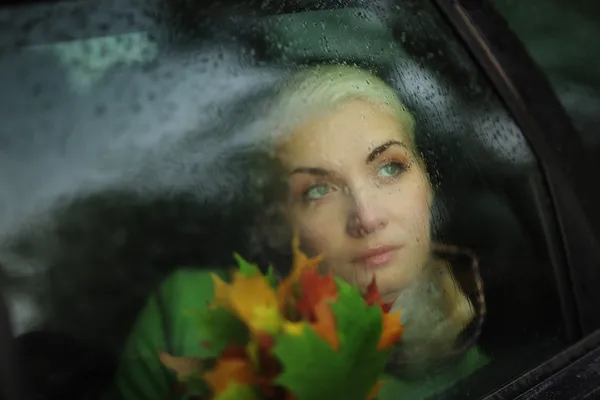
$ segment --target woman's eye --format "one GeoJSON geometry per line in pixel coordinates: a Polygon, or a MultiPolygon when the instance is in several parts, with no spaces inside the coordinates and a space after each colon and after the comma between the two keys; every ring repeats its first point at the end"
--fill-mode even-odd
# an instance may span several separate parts
{"type": "Polygon", "coordinates": [[[332,190],[331,186],[326,184],[319,184],[313,186],[304,192],[304,198],[308,200],[316,200],[320,199],[329,194],[332,190]]]}
{"type": "Polygon", "coordinates": [[[378,174],[381,177],[385,178],[394,177],[399,175],[404,171],[405,167],[401,164],[397,162],[390,162],[379,169],[378,174]]]}

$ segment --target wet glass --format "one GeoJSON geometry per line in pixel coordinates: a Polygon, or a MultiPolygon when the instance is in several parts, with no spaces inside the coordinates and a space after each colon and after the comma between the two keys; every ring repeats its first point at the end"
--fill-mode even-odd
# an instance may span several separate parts
{"type": "MultiPolygon", "coordinates": [[[[204,12],[184,2],[145,2],[45,5],[0,10],[0,26],[8,26],[0,36],[0,179],[3,189],[0,194],[1,282],[10,307],[14,331],[23,345],[22,362],[33,391],[49,391],[49,376],[62,376],[67,387],[69,374],[85,365],[97,382],[88,389],[100,392],[107,386],[125,342],[144,303],[165,278],[182,266],[230,266],[234,250],[259,263],[286,267],[287,257],[271,250],[289,244],[289,226],[280,219],[272,199],[287,193],[279,180],[277,160],[264,156],[265,142],[273,126],[268,111],[280,85],[301,68],[326,63],[352,64],[370,70],[394,90],[415,120],[415,141],[433,188],[431,227],[436,256],[451,266],[442,273],[454,283],[435,295],[439,297],[460,292],[472,309],[472,319],[438,354],[427,350],[423,359],[410,358],[411,348],[399,349],[387,371],[394,381],[383,389],[380,398],[478,398],[556,353],[566,345],[568,330],[548,253],[561,245],[548,241],[546,220],[553,221],[551,206],[536,160],[521,132],[463,46],[432,4],[418,0],[389,4],[382,2],[316,3],[269,5],[218,3],[204,12]],[[58,343],[69,351],[53,352],[48,343],[58,343]]],[[[430,282],[406,292],[412,320],[419,321],[426,313],[430,282]]]]}
{"type": "Polygon", "coordinates": [[[507,0],[495,0],[494,4],[526,47],[529,53],[548,77],[560,101],[571,118],[585,144],[595,155],[600,150],[600,140],[597,130],[600,119],[600,46],[597,42],[600,32],[600,10],[595,2],[586,0],[569,2],[560,0],[523,2],[507,0]]]}

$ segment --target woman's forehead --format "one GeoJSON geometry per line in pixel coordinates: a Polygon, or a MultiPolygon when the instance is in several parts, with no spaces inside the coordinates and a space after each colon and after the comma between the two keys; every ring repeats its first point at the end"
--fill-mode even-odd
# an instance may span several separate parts
{"type": "Polygon", "coordinates": [[[390,108],[386,106],[372,104],[362,100],[351,100],[333,110],[310,118],[291,133],[279,148],[280,155],[286,158],[302,156],[312,158],[328,157],[335,154],[340,155],[351,153],[369,152],[374,148],[392,139],[403,142],[408,146],[410,142],[410,136],[402,127],[390,108]]]}

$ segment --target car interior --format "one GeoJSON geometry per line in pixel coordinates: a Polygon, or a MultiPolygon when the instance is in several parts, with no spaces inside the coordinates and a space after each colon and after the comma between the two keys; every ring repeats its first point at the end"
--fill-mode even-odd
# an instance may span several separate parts
{"type": "Polygon", "coordinates": [[[435,239],[471,249],[479,258],[488,310],[479,344],[494,361],[444,393],[443,398],[480,399],[575,343],[581,336],[552,200],[535,154],[493,87],[433,2],[408,0],[398,8],[384,2],[337,2],[329,8],[310,3],[265,7],[220,4],[220,8],[207,8],[210,19],[190,11],[185,1],[179,11],[157,8],[172,18],[167,21],[129,5],[118,8],[106,2],[94,9],[67,2],[1,10],[11,27],[1,37],[0,74],[8,89],[0,92],[1,143],[5,143],[6,169],[15,183],[0,200],[13,213],[0,232],[0,294],[0,391],[0,399],[97,399],[112,377],[122,344],[145,299],[174,267],[185,265],[220,265],[231,263],[231,253],[242,250],[261,261],[261,246],[247,244],[253,233],[253,212],[265,206],[261,195],[244,191],[251,179],[247,166],[257,161],[243,152],[253,146],[252,116],[277,80],[298,66],[325,63],[346,63],[368,67],[394,86],[417,120],[419,146],[435,185],[435,239]],[[54,28],[31,28],[36,15],[55,20],[54,28]],[[30,304],[33,309],[29,318],[19,316],[30,304]]]}

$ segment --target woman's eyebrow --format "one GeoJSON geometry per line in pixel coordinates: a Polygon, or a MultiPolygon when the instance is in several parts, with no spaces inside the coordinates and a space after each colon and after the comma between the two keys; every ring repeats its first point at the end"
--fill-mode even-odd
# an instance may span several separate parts
{"type": "Polygon", "coordinates": [[[298,167],[293,170],[290,174],[290,175],[298,173],[304,173],[321,176],[325,176],[330,175],[330,172],[325,169],[321,168],[311,167],[298,167]]]}
{"type": "Polygon", "coordinates": [[[406,146],[403,142],[396,140],[390,140],[377,147],[367,156],[366,161],[367,164],[375,160],[377,157],[391,146],[393,145],[397,145],[406,148],[406,146]]]}

